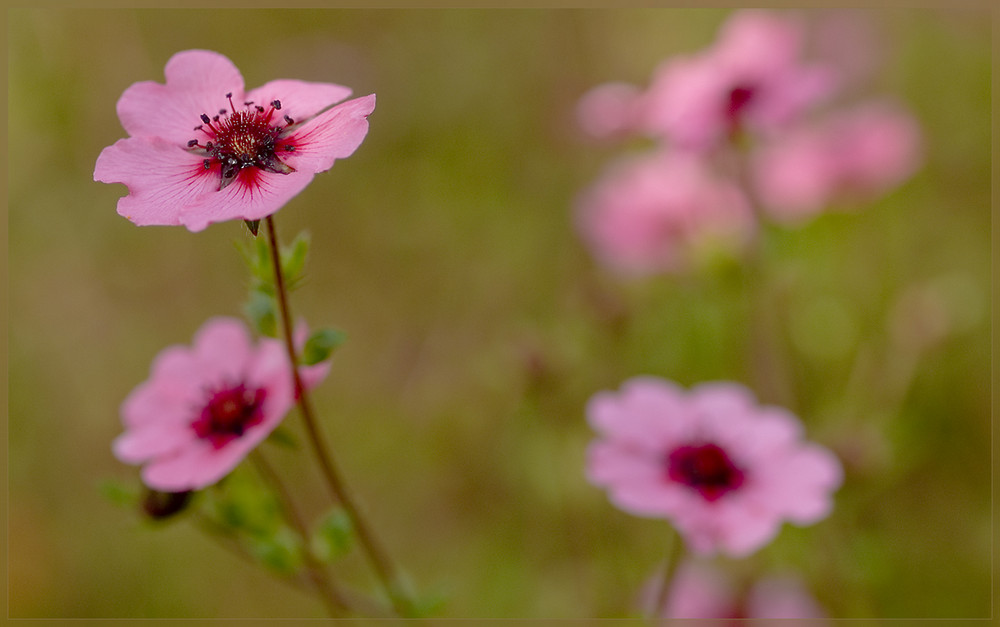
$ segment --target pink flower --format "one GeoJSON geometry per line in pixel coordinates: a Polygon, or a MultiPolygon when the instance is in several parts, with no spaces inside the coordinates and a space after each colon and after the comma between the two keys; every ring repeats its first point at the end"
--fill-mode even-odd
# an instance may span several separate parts
{"type": "Polygon", "coordinates": [[[747,202],[736,186],[728,181],[716,178],[701,161],[690,155],[665,152],[657,152],[620,162],[580,197],[578,204],[578,228],[597,258],[613,268],[626,274],[645,275],[661,272],[681,272],[690,268],[701,253],[711,252],[713,247],[738,248],[751,239],[755,228],[754,218],[747,202]]]}
{"type": "Polygon", "coordinates": [[[902,183],[917,170],[922,160],[920,133],[917,123],[901,106],[886,101],[869,103],[851,110],[833,115],[814,125],[800,128],[761,147],[753,157],[755,184],[764,208],[777,219],[789,222],[801,221],[818,213],[832,202],[870,200],[902,183]]]}
{"type": "MultiPolygon", "coordinates": [[[[707,563],[687,559],[678,566],[665,603],[659,615],[669,619],[793,619],[814,620],[810,625],[826,624],[825,613],[800,579],[791,575],[774,575],[751,581],[748,586],[740,586],[726,572],[707,563]]],[[[652,581],[646,592],[651,592],[658,588],[658,582],[652,581]]]]}
{"type": "Polygon", "coordinates": [[[745,10],[736,13],[724,24],[714,47],[696,56],[674,58],[663,63],[656,71],[650,86],[642,98],[640,126],[648,133],[675,141],[679,146],[695,149],[708,149],[727,139],[740,129],[758,133],[771,133],[792,121],[804,111],[830,94],[835,86],[835,74],[832,68],[802,64],[804,27],[797,18],[756,10],[745,10]]]}
{"type": "MultiPolygon", "coordinates": [[[[125,431],[113,444],[114,453],[122,462],[143,465],[142,479],[150,488],[167,492],[194,490],[213,484],[227,474],[280,423],[295,401],[291,369],[282,342],[271,338],[262,339],[256,346],[252,344],[245,326],[239,319],[220,317],[209,320],[197,333],[192,347],[172,346],[162,351],[153,362],[150,378],[135,388],[122,404],[121,413],[125,431]]],[[[329,363],[299,368],[306,388],[317,385],[328,371],[329,363]]]]}
{"type": "Polygon", "coordinates": [[[588,448],[587,475],[593,484],[607,488],[612,503],[634,515],[670,519],[694,552],[701,554],[720,552],[739,557],[751,554],[775,537],[784,519],[799,525],[812,524],[828,515],[832,507],[831,494],[843,481],[840,463],[827,449],[802,441],[802,424],[785,409],[757,405],[752,393],[736,383],[706,383],[685,391],[669,381],[651,377],[637,377],[625,382],[620,393],[600,392],[586,405],[589,422],[601,437],[588,448]]]}
{"type": "Polygon", "coordinates": [[[638,87],[625,83],[613,82],[597,86],[583,95],[577,105],[577,118],[584,131],[593,137],[600,139],[622,137],[634,132],[638,112],[637,108],[640,103],[640,91],[638,87]]]}
{"type": "Polygon", "coordinates": [[[352,90],[339,85],[278,79],[245,93],[241,73],[227,57],[211,51],[191,50],[176,53],[165,66],[166,85],[149,81],[132,84],[117,101],[117,114],[129,136],[104,149],[98,158],[93,178],[104,183],[125,183],[130,193],[118,201],[118,213],[139,225],[184,225],[191,231],[203,230],[210,223],[234,219],[258,220],[275,212],[308,185],[315,174],[330,169],[335,160],[351,156],[368,132],[367,116],[374,110],[375,94],[327,108],[349,96],[352,90]]]}

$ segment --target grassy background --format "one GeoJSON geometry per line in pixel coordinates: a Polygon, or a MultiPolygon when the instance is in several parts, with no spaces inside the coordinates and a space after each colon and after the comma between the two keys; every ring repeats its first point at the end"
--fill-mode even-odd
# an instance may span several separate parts
{"type": "MultiPolygon", "coordinates": [[[[11,617],[322,617],[322,605],[228,554],[183,520],[156,530],[101,497],[97,487],[107,477],[136,482],[137,472],[112,458],[109,442],[120,432],[118,404],[147,374],[151,358],[167,344],[182,343],[211,315],[239,315],[247,276],[232,243],[248,237],[240,223],[220,224],[194,235],[181,228],[135,227],[113,211],[124,188],[91,181],[99,150],[123,136],[113,104],[133,81],[158,80],[171,53],[188,48],[213,48],[234,60],[251,88],[279,76],[340,83],[379,97],[368,136],[356,154],[320,176],[276,216],[284,240],[307,228],[313,243],[306,282],[293,296],[293,309],[315,326],[334,325],[350,335],[315,400],[339,463],[391,552],[422,589],[445,595],[445,617],[614,617],[630,615],[637,589],[656,568],[667,545],[666,524],[622,514],[583,479],[584,449],[592,436],[582,414],[589,395],[645,372],[689,383],[726,378],[755,384],[747,353],[750,290],[776,290],[768,315],[777,321],[800,413],[812,438],[838,451],[849,471],[832,517],[810,528],[789,527],[749,562],[754,569],[794,568],[835,617],[981,617],[989,615],[990,19],[983,13],[928,10],[872,13],[888,56],[870,91],[903,97],[923,125],[928,149],[926,168],[905,186],[857,214],[829,214],[800,229],[771,229],[765,239],[768,285],[746,284],[738,268],[692,280],[622,284],[596,267],[572,230],[572,199],[620,149],[587,141],[574,126],[573,106],[584,90],[609,79],[644,83],[661,58],[709,44],[725,10],[596,10],[580,11],[12,10],[9,14],[9,345],[9,600],[11,617]],[[918,352],[924,310],[901,297],[928,289],[947,326],[944,339],[918,352]]],[[[273,457],[315,513],[324,507],[323,490],[307,456],[278,452],[273,457]]],[[[364,584],[360,562],[343,566],[364,584]]]]}

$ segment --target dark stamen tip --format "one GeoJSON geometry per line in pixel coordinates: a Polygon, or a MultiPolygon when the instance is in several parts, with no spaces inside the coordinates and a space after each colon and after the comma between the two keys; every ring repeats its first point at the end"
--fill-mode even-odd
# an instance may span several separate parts
{"type": "Polygon", "coordinates": [[[189,148],[198,145],[198,140],[194,139],[187,141],[187,145],[189,148]]]}
{"type": "Polygon", "coordinates": [[[220,109],[219,112],[220,115],[225,115],[227,112],[227,110],[223,108],[224,109],[220,109]]]}
{"type": "Polygon", "coordinates": [[[232,97],[232,92],[230,92],[225,95],[225,96],[227,99],[232,97]]]}
{"type": "Polygon", "coordinates": [[[208,124],[212,121],[211,120],[207,114],[201,114],[200,119],[204,122],[202,123],[208,124]]]}
{"type": "Polygon", "coordinates": [[[275,99],[277,100],[272,101],[271,104],[274,108],[279,110],[281,109],[281,105],[280,100],[275,99]]]}
{"type": "Polygon", "coordinates": [[[284,115],[284,120],[290,125],[294,124],[294,120],[290,117],[288,115],[284,115]]]}

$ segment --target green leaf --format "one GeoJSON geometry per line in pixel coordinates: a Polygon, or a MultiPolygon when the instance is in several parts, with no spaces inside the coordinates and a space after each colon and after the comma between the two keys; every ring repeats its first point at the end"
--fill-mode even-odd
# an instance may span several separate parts
{"type": "Polygon", "coordinates": [[[305,365],[313,365],[319,363],[328,359],[336,348],[340,346],[346,339],[346,333],[339,330],[324,328],[326,329],[320,329],[311,334],[304,347],[302,355],[302,363],[305,365]]]}
{"type": "Polygon", "coordinates": [[[98,484],[98,489],[101,494],[115,505],[123,507],[133,508],[138,506],[140,499],[140,490],[132,484],[116,479],[104,479],[98,484]]]}
{"type": "Polygon", "coordinates": [[[250,321],[253,329],[261,336],[278,337],[278,328],[276,306],[273,298],[260,291],[252,290],[249,299],[244,305],[244,312],[250,321]]]}
{"type": "Polygon", "coordinates": [[[282,526],[269,536],[252,538],[249,543],[251,552],[265,567],[282,575],[294,574],[301,566],[303,561],[300,541],[298,535],[286,526],[282,526]]]}
{"type": "Polygon", "coordinates": [[[289,289],[293,289],[296,284],[299,283],[304,273],[305,262],[308,252],[310,241],[310,237],[307,231],[301,231],[289,245],[281,248],[280,256],[283,275],[288,284],[289,289]]]}
{"type": "Polygon", "coordinates": [[[349,516],[343,509],[333,508],[320,521],[311,538],[311,549],[314,555],[322,562],[329,563],[347,554],[353,545],[354,539],[353,525],[349,516]]]}

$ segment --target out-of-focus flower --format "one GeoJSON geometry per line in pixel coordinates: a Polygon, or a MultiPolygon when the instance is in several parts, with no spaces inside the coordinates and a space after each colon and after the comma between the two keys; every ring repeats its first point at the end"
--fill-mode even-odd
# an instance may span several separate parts
{"type": "MultiPolygon", "coordinates": [[[[114,453],[124,463],[143,464],[142,477],[146,486],[162,492],[180,492],[199,489],[216,482],[228,473],[281,422],[295,401],[291,368],[282,342],[267,337],[253,345],[245,325],[239,319],[220,317],[209,320],[195,335],[193,346],[172,346],[165,349],[154,360],[149,378],[132,391],[122,404],[121,415],[125,431],[113,444],[114,453]]],[[[304,386],[317,385],[327,372],[328,363],[300,368],[304,386]]]]}
{"type": "Polygon", "coordinates": [[[165,64],[166,85],[146,80],[128,87],[117,103],[117,114],[129,136],[104,149],[97,159],[94,179],[106,183],[125,183],[130,193],[118,201],[118,213],[139,225],[183,225],[193,232],[201,230],[211,223],[233,219],[258,220],[275,212],[310,183],[315,174],[330,169],[335,160],[350,156],[364,139],[368,129],[367,117],[375,107],[375,94],[331,106],[349,96],[352,90],[339,85],[278,79],[245,93],[242,74],[227,57],[212,51],[190,50],[177,53],[165,64]]]}
{"type": "Polygon", "coordinates": [[[804,27],[797,17],[756,10],[744,10],[733,14],[723,26],[714,47],[698,55],[668,59],[656,71],[648,89],[641,97],[639,126],[648,134],[665,137],[683,148],[710,149],[743,130],[759,134],[773,133],[794,121],[800,114],[832,93],[838,81],[834,68],[802,62],[804,27]]]}
{"type": "MultiPolygon", "coordinates": [[[[811,619],[810,625],[827,624],[826,614],[799,578],[791,575],[776,575],[768,576],[740,585],[728,573],[707,563],[686,559],[676,570],[664,605],[660,610],[660,617],[671,619],[721,619],[748,619],[811,619]]],[[[658,582],[654,581],[647,588],[647,597],[658,587],[658,582]]]]}
{"type": "Polygon", "coordinates": [[[865,103],[851,110],[832,114],[821,121],[789,133],[759,148],[752,159],[756,189],[764,209],[776,219],[790,222],[801,221],[814,215],[836,202],[854,203],[871,200],[899,185],[915,173],[923,160],[919,127],[913,118],[902,106],[886,101],[865,103]]]}
{"type": "Polygon", "coordinates": [[[714,176],[704,163],[694,156],[663,151],[631,158],[615,164],[603,177],[582,194],[578,202],[577,227],[597,258],[611,267],[626,274],[645,275],[661,272],[681,272],[689,269],[700,254],[719,249],[737,249],[750,240],[755,232],[754,218],[745,198],[734,184],[714,176]]]}
{"type": "Polygon", "coordinates": [[[584,131],[593,137],[601,139],[622,137],[634,133],[637,121],[641,90],[636,86],[619,82],[612,82],[595,87],[582,96],[577,105],[577,118],[584,131]]]}
{"type": "Polygon", "coordinates": [[[636,377],[624,383],[620,392],[599,392],[587,403],[587,419],[600,436],[588,449],[586,474],[591,482],[608,490],[610,500],[621,509],[634,515],[669,519],[679,531],[692,551],[699,554],[725,553],[737,557],[749,555],[773,539],[784,520],[803,526],[825,518],[833,508],[831,494],[842,482],[842,469],[838,460],[825,448],[802,441],[802,423],[785,409],[758,405],[751,392],[739,384],[722,382],[701,384],[687,391],[668,381],[652,377],[636,377]]]}

